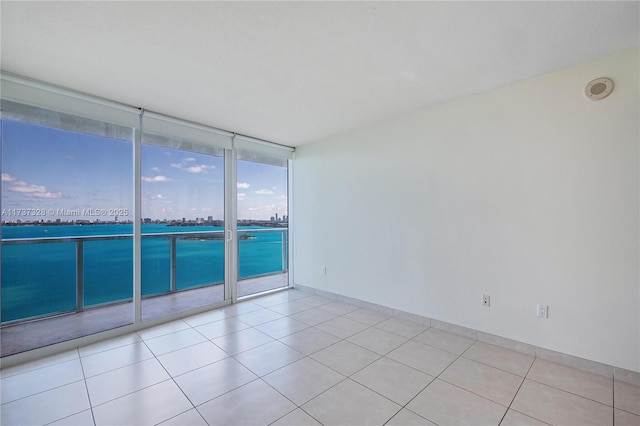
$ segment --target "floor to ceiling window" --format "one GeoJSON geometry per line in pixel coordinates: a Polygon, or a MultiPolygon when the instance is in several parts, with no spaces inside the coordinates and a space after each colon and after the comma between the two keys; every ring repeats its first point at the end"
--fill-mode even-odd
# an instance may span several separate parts
{"type": "Polygon", "coordinates": [[[239,297],[288,286],[289,256],[289,231],[288,186],[292,149],[129,107],[5,74],[2,78],[1,154],[2,160],[0,255],[2,263],[0,271],[2,357],[127,325],[144,326],[144,322],[233,302],[239,297]]]}
{"type": "Polygon", "coordinates": [[[231,136],[174,120],[168,121],[159,115],[143,115],[144,129],[141,153],[142,281],[142,319],[149,319],[225,301],[225,234],[224,230],[225,206],[225,177],[224,156],[225,148],[231,148],[231,136]]]}
{"type": "Polygon", "coordinates": [[[239,271],[238,296],[240,297],[288,285],[288,162],[287,158],[238,149],[237,158],[237,188],[238,264],[239,271]],[[262,280],[251,280],[255,277],[262,277],[262,280]]]}
{"type": "Polygon", "coordinates": [[[131,300],[133,295],[132,276],[132,151],[134,131],[132,127],[85,118],[3,100],[1,141],[2,157],[2,250],[1,287],[2,355],[29,349],[34,345],[42,346],[129,324],[133,321],[131,300]],[[81,315],[86,326],[77,327],[69,313],[81,315]],[[45,317],[52,319],[48,325],[37,319],[45,317]]]}

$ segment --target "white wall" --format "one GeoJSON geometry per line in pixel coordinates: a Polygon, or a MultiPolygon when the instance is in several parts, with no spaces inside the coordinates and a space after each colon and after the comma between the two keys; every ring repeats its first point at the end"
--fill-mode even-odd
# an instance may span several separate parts
{"type": "Polygon", "coordinates": [[[294,165],[293,207],[295,216],[294,279],[296,283],[372,302],[631,370],[640,371],[639,190],[640,92],[639,51],[633,51],[426,109],[416,113],[298,148],[294,165]],[[587,81],[606,75],[614,80],[615,90],[606,100],[591,101],[583,93],[587,81]],[[537,303],[549,304],[549,319],[539,319],[535,314],[537,303]],[[491,295],[491,308],[480,306],[482,293],[491,295]]]}

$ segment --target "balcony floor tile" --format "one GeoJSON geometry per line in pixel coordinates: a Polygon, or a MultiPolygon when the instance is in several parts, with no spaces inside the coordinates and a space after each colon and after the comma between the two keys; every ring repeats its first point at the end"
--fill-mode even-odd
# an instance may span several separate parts
{"type": "MultiPolygon", "coordinates": [[[[129,302],[87,309],[79,313],[72,313],[21,323],[4,325],[0,330],[0,356],[7,356],[125,326],[133,323],[133,304],[129,302]]],[[[142,304],[142,320],[156,319],[168,315],[224,301],[224,289],[222,285],[214,285],[143,299],[142,304]]],[[[238,281],[238,293],[244,295],[288,286],[288,273],[282,273],[238,281]]],[[[262,310],[262,307],[250,302],[244,302],[226,308],[214,314],[192,317],[191,321],[198,325],[226,317],[248,312],[262,310]]],[[[149,338],[152,328],[139,333],[144,339],[149,338]]],[[[281,303],[286,303],[289,299],[283,295],[281,303]]],[[[189,328],[190,324],[185,324],[182,329],[189,328]]]]}

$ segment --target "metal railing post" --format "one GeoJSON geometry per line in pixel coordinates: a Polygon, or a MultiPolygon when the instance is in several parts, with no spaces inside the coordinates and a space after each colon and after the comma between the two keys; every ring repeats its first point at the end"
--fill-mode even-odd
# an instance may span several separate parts
{"type": "Polygon", "coordinates": [[[287,266],[286,264],[287,260],[286,247],[286,243],[287,239],[284,230],[281,231],[282,243],[282,270],[283,272],[287,270],[287,266]]]}
{"type": "Polygon", "coordinates": [[[171,236],[170,241],[170,291],[175,293],[177,289],[176,278],[176,255],[177,257],[176,250],[176,236],[171,236]]]}
{"type": "Polygon", "coordinates": [[[83,240],[79,238],[76,242],[76,311],[81,313],[84,309],[84,281],[83,272],[84,268],[83,261],[84,256],[83,245],[83,240]]]}

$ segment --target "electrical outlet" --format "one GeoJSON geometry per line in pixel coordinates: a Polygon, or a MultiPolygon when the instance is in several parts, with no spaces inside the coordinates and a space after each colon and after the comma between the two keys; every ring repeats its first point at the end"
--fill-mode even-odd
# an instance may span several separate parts
{"type": "Polygon", "coordinates": [[[488,295],[483,294],[482,297],[482,305],[486,307],[489,307],[490,305],[490,296],[488,295]]]}
{"type": "Polygon", "coordinates": [[[540,304],[538,304],[537,307],[537,317],[546,318],[548,317],[548,305],[540,304]]]}

